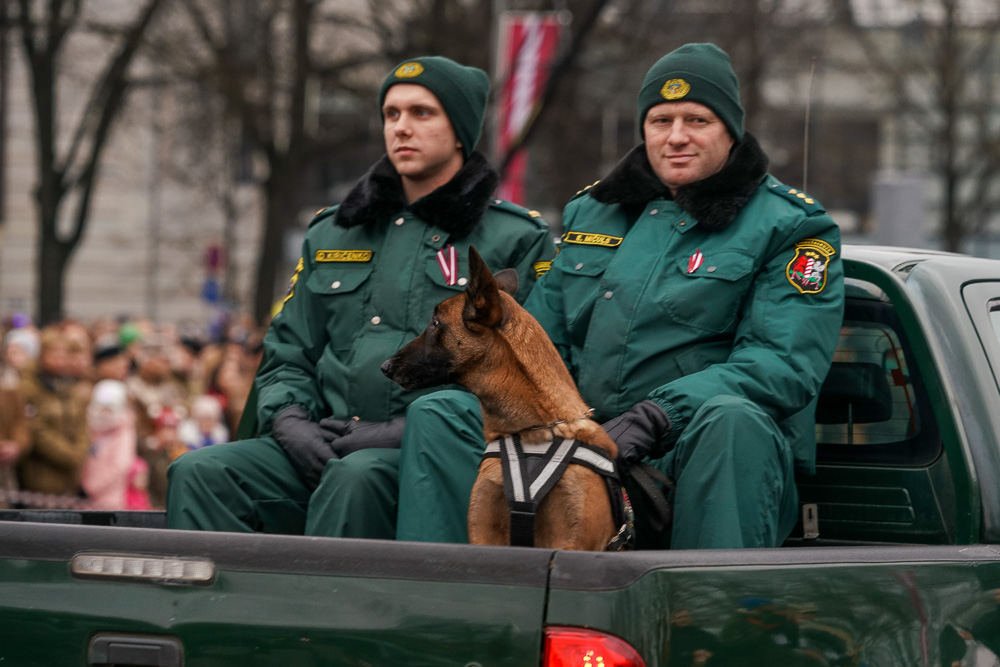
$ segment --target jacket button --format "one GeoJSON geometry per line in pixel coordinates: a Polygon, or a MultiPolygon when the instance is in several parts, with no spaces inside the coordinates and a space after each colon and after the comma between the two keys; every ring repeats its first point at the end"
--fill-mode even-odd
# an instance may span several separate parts
{"type": "Polygon", "coordinates": [[[341,281],[334,281],[331,285],[332,290],[333,289],[338,289],[341,285],[341,281]]]}
{"type": "Polygon", "coordinates": [[[374,316],[371,320],[371,324],[376,325],[380,324],[381,320],[382,319],[378,316],[374,316]]]}
{"type": "Polygon", "coordinates": [[[394,221],[395,226],[400,226],[405,223],[404,222],[404,218],[400,217],[394,221]]]}
{"type": "Polygon", "coordinates": [[[707,272],[711,273],[716,271],[717,266],[710,266],[707,268],[707,272]]]}
{"type": "Polygon", "coordinates": [[[463,277],[457,280],[457,284],[461,286],[463,286],[467,284],[467,278],[463,277]]]}
{"type": "Polygon", "coordinates": [[[575,269],[578,270],[582,269],[584,265],[583,263],[579,263],[575,265],[575,269]]]}
{"type": "Polygon", "coordinates": [[[685,221],[681,221],[679,224],[680,227],[686,226],[686,222],[685,221]]]}
{"type": "Polygon", "coordinates": [[[658,213],[658,209],[651,209],[649,212],[650,215],[655,215],[658,213]]]}
{"type": "Polygon", "coordinates": [[[613,292],[611,291],[607,291],[606,293],[605,291],[604,297],[606,300],[610,300],[613,296],[613,292]]]}
{"type": "Polygon", "coordinates": [[[435,234],[431,237],[432,242],[436,242],[440,240],[440,236],[435,234]]]}

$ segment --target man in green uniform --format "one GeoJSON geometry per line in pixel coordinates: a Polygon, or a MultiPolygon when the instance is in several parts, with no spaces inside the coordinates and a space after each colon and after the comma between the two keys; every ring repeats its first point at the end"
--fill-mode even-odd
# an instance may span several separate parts
{"type": "MultiPolygon", "coordinates": [[[[767,159],[755,138],[745,131],[737,81],[726,54],[712,44],[688,44],[664,56],[648,71],[638,97],[638,120],[644,139],[603,180],[578,194],[565,208],[563,241],[557,259],[526,301],[526,308],[543,324],[575,378],[583,396],[618,444],[622,463],[649,462],[675,480],[673,530],[657,531],[648,524],[638,493],[630,489],[636,508],[639,548],[708,548],[777,546],[787,537],[798,518],[794,470],[815,468],[814,412],[817,394],[829,368],[842,317],[843,281],[838,228],[815,200],[766,174],[767,159]]],[[[400,523],[398,538],[434,541],[465,541],[464,507],[454,509],[454,500],[469,493],[483,445],[454,436],[446,448],[441,439],[404,450],[400,468],[401,494],[421,498],[426,512],[417,523],[400,523]],[[461,466],[468,472],[463,480],[440,471],[461,466]]],[[[455,427],[472,432],[480,417],[463,396],[454,396],[455,427]]]]}
{"type": "Polygon", "coordinates": [[[474,245],[491,269],[516,268],[526,294],[556,252],[548,228],[536,213],[492,197],[499,175],[474,148],[480,136],[489,87],[486,73],[437,56],[404,61],[387,76],[378,95],[387,155],[374,165],[339,205],[320,212],[310,224],[287,295],[266,336],[264,360],[257,377],[259,438],[206,448],[180,456],[171,468],[167,508],[168,527],[176,528],[393,538],[396,519],[396,472],[405,409],[419,394],[405,394],[379,372],[380,364],[423,329],[435,304],[465,289],[469,245],[474,245]]]}

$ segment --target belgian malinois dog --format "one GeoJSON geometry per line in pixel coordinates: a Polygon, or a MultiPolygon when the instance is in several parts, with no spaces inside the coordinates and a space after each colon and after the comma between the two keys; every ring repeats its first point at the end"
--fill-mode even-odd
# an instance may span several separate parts
{"type": "MultiPolygon", "coordinates": [[[[509,268],[492,275],[474,248],[469,249],[469,283],[465,292],[437,304],[427,329],[383,364],[383,373],[408,391],[452,382],[464,387],[479,398],[483,412],[485,441],[490,443],[516,434],[523,449],[559,438],[590,444],[592,449],[602,449],[608,462],[616,460],[617,446],[597,422],[591,420],[589,411],[558,352],[539,323],[514,300],[518,274],[509,268]]],[[[619,532],[613,514],[608,486],[602,476],[586,466],[570,462],[538,506],[533,518],[534,546],[580,550],[604,550],[619,532]]],[[[502,462],[500,457],[483,459],[469,500],[468,529],[471,544],[511,545],[511,513],[506,497],[502,462]]]]}

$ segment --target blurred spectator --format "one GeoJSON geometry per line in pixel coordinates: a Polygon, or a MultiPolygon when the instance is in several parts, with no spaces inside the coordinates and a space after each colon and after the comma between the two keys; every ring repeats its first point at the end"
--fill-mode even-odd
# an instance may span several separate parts
{"type": "Polygon", "coordinates": [[[4,336],[3,343],[3,367],[13,369],[19,376],[26,367],[38,358],[40,351],[40,339],[39,334],[34,328],[25,328],[10,329],[4,336]]]}
{"type": "Polygon", "coordinates": [[[129,472],[126,494],[126,510],[151,510],[152,506],[148,490],[149,474],[149,466],[143,458],[135,457],[129,472]]]}
{"type": "Polygon", "coordinates": [[[68,343],[69,359],[68,372],[70,376],[79,381],[87,382],[88,396],[92,385],[93,361],[92,357],[93,351],[93,345],[88,328],[74,320],[65,320],[61,325],[63,336],[68,343]]]}
{"type": "Polygon", "coordinates": [[[72,362],[69,344],[59,327],[47,327],[41,334],[41,348],[40,357],[36,368],[27,370],[22,378],[21,387],[30,421],[29,448],[19,463],[19,477],[22,489],[50,494],[75,495],[80,491],[80,469],[88,454],[89,446],[85,413],[85,404],[73,390],[75,381],[71,374],[72,362]]]}
{"type": "Polygon", "coordinates": [[[188,450],[178,436],[178,430],[181,420],[180,410],[176,407],[163,406],[154,414],[152,435],[140,443],[139,456],[145,460],[149,467],[148,490],[152,506],[157,509],[162,509],[165,505],[167,482],[166,471],[172,461],[188,450]]]}
{"type": "Polygon", "coordinates": [[[109,379],[124,382],[129,375],[131,363],[129,358],[121,347],[115,334],[105,334],[96,340],[93,353],[94,375],[97,381],[109,379]]]}
{"type": "Polygon", "coordinates": [[[236,433],[252,384],[254,375],[245,365],[241,346],[228,346],[215,368],[210,374],[206,393],[216,397],[222,405],[225,425],[231,433],[236,433]]]}
{"type": "Polygon", "coordinates": [[[10,327],[19,326],[4,333],[0,365],[0,508],[10,507],[9,496],[19,490],[17,475],[17,465],[30,443],[30,428],[24,397],[20,386],[23,370],[35,362],[39,353],[40,345],[38,332],[32,328],[27,318],[15,316],[9,318],[10,327]]]}
{"type": "MultiPolygon", "coordinates": [[[[162,339],[153,333],[141,339],[138,343],[135,359],[137,365],[136,372],[126,380],[130,395],[136,406],[137,432],[140,442],[153,434],[153,421],[163,408],[176,408],[182,405],[184,397],[182,389],[172,375],[167,347],[162,339]]],[[[151,472],[155,477],[155,466],[151,466],[151,472]]],[[[151,484],[151,488],[155,488],[155,480],[151,484]]],[[[154,492],[154,504],[156,499],[154,492]]]]}
{"type": "Polygon", "coordinates": [[[191,402],[190,417],[182,421],[178,429],[178,435],[189,451],[207,446],[229,441],[229,430],[223,422],[223,412],[221,404],[215,396],[205,395],[195,396],[191,402]]]}
{"type": "Polygon", "coordinates": [[[206,380],[204,368],[201,357],[205,345],[201,337],[191,333],[186,333],[179,336],[178,341],[171,349],[171,366],[174,377],[180,385],[184,388],[185,396],[189,398],[204,393],[206,380]]]}
{"type": "Polygon", "coordinates": [[[14,369],[0,364],[0,508],[10,507],[6,496],[19,490],[16,468],[17,464],[28,445],[30,436],[29,425],[24,398],[20,388],[20,374],[14,369]]]}
{"type": "Polygon", "coordinates": [[[81,472],[81,484],[87,496],[86,509],[115,510],[126,509],[126,495],[130,472],[137,455],[135,421],[124,382],[106,378],[95,385],[87,411],[87,421],[91,442],[90,452],[81,472]]]}
{"type": "Polygon", "coordinates": [[[136,358],[141,341],[142,343],[143,334],[138,326],[131,321],[126,321],[120,327],[118,331],[118,342],[128,358],[130,363],[130,367],[134,369],[136,366],[136,358]]]}

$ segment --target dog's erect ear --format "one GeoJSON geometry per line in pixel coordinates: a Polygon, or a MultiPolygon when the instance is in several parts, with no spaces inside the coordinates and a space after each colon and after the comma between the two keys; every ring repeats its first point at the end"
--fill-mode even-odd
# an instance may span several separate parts
{"type": "Polygon", "coordinates": [[[516,270],[509,268],[500,270],[493,276],[500,290],[511,295],[515,295],[519,286],[519,280],[516,270]]]}
{"type": "Polygon", "coordinates": [[[505,313],[497,282],[492,274],[473,246],[469,247],[469,283],[465,291],[466,303],[463,312],[463,319],[467,324],[472,323],[491,328],[498,326],[503,322],[505,313]]]}

